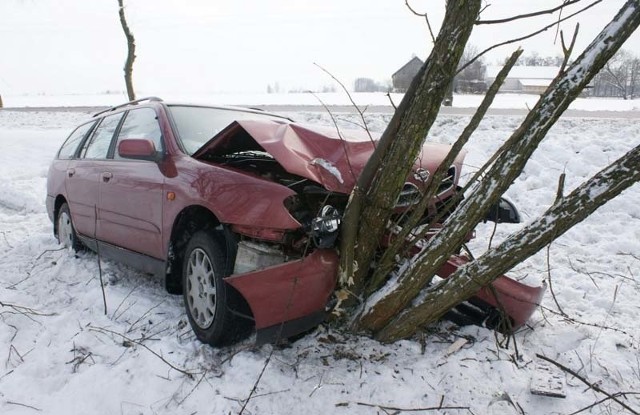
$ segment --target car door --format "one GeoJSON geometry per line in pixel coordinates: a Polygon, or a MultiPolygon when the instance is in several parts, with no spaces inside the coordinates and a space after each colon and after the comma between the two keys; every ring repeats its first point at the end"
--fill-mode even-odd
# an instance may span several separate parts
{"type": "Polygon", "coordinates": [[[155,161],[121,158],[117,151],[117,144],[124,139],[149,139],[154,143],[156,150],[162,153],[164,149],[161,132],[155,111],[151,108],[141,108],[128,111],[123,122],[112,150],[113,156],[100,165],[100,199],[98,213],[98,225],[97,234],[102,241],[159,259],[164,259],[165,254],[162,243],[162,219],[164,175],[155,161]]]}
{"type": "Polygon", "coordinates": [[[122,113],[104,117],[95,129],[90,138],[86,140],[79,153],[77,158],[69,161],[66,172],[66,191],[69,207],[77,233],[93,239],[96,235],[96,212],[99,201],[99,191],[100,175],[102,171],[101,164],[107,159],[110,146],[115,132],[122,118],[122,113]]]}

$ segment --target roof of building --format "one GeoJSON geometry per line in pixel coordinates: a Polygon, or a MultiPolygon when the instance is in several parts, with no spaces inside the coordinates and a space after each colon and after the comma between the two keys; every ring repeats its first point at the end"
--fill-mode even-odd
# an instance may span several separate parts
{"type": "Polygon", "coordinates": [[[519,82],[524,86],[543,86],[545,87],[549,85],[551,80],[547,79],[519,79],[519,82]]]}
{"type": "MultiPolygon", "coordinates": [[[[509,73],[508,78],[529,79],[543,79],[550,80],[556,77],[560,69],[559,67],[547,66],[514,66],[509,73]]],[[[495,78],[502,68],[500,65],[491,65],[486,67],[486,78],[495,78]]]]}
{"type": "Polygon", "coordinates": [[[414,63],[414,61],[418,61],[416,62],[419,63],[420,66],[422,66],[424,62],[420,59],[418,57],[414,56],[413,58],[406,63],[399,69],[395,72],[393,73],[392,77],[394,77],[408,66],[414,63]]]}

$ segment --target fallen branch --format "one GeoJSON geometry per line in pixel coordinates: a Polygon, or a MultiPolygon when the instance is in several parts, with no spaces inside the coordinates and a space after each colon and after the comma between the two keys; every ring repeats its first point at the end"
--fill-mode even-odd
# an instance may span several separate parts
{"type": "Polygon", "coordinates": [[[465,410],[470,413],[474,413],[470,410],[470,407],[458,406],[437,406],[433,407],[411,408],[404,408],[388,406],[378,404],[374,404],[363,402],[342,402],[335,405],[336,406],[347,406],[351,403],[354,403],[360,406],[372,407],[373,408],[378,408],[384,411],[391,410],[389,411],[410,412],[432,411],[449,410],[465,410]]]}
{"type": "Polygon", "coordinates": [[[540,354],[536,354],[536,357],[546,361],[554,365],[563,371],[571,375],[582,382],[586,385],[591,389],[602,394],[606,395],[609,399],[613,400],[627,410],[633,414],[640,415],[640,412],[632,408],[617,398],[616,394],[612,394],[602,389],[595,384],[591,383],[574,371],[567,367],[545,356],[540,354]]]}

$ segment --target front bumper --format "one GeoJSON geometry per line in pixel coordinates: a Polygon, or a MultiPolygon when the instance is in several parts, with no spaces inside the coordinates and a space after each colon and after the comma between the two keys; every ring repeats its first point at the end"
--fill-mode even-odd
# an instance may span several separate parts
{"type": "Polygon", "coordinates": [[[235,274],[228,277],[224,280],[239,292],[245,298],[254,316],[256,330],[278,327],[281,323],[297,321],[301,324],[292,324],[286,335],[290,336],[308,330],[322,321],[311,317],[318,316],[324,312],[327,303],[335,287],[338,264],[338,255],[334,249],[318,249],[302,259],[287,262],[262,269],[241,274],[235,274]]]}

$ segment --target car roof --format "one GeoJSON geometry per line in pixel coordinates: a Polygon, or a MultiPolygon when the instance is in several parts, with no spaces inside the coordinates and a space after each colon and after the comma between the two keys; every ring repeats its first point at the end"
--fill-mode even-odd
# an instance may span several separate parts
{"type": "Polygon", "coordinates": [[[282,115],[267,112],[259,108],[250,107],[252,108],[233,106],[209,105],[185,103],[171,102],[166,102],[162,99],[154,96],[149,96],[131,101],[105,109],[96,113],[91,116],[95,118],[104,114],[114,112],[121,109],[123,110],[130,109],[130,107],[135,107],[142,103],[147,103],[151,104],[156,103],[170,107],[173,106],[184,106],[193,107],[208,108],[235,111],[248,113],[252,113],[271,116],[283,119],[289,121],[294,121],[289,118],[282,115]]]}

